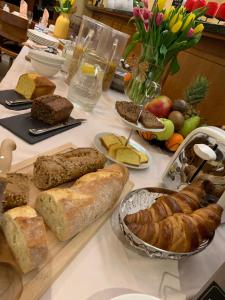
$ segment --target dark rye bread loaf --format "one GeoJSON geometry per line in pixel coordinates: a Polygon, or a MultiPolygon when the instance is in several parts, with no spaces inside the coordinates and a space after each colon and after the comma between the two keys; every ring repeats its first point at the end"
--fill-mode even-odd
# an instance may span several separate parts
{"type": "Polygon", "coordinates": [[[103,168],[106,161],[105,156],[96,150],[92,148],[78,148],[61,154],[57,154],[49,156],[39,156],[34,164],[33,177],[34,184],[41,189],[48,189],[70,181],[75,180],[84,175],[88,173],[97,171],[99,169],[103,168]]]}
{"type": "Polygon", "coordinates": [[[56,95],[52,95],[54,96],[44,96],[34,99],[32,105],[31,112],[31,116],[48,124],[52,125],[66,121],[70,116],[71,113],[73,109],[73,105],[70,101],[63,97],[56,95]]]}
{"type": "Polygon", "coordinates": [[[117,101],[116,104],[116,109],[120,116],[130,122],[135,123],[136,123],[138,118],[139,118],[139,122],[146,128],[158,129],[162,129],[165,127],[164,126],[157,117],[150,112],[146,110],[142,111],[141,117],[140,115],[139,117],[141,110],[141,106],[127,101],[117,101]]]}

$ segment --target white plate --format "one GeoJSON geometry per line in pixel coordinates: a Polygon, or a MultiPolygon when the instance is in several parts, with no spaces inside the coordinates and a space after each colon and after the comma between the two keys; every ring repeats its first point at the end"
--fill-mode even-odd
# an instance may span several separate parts
{"type": "Polygon", "coordinates": [[[58,39],[57,39],[42,32],[38,31],[34,29],[28,29],[28,30],[27,34],[29,38],[33,41],[43,45],[50,46],[58,47],[59,43],[58,39]]]}
{"type": "Polygon", "coordinates": [[[116,113],[119,118],[127,125],[131,128],[135,130],[138,130],[148,132],[161,132],[165,129],[163,127],[163,129],[147,128],[145,127],[139,122],[136,124],[129,121],[120,116],[120,115],[117,111],[116,109],[116,113]]]}
{"type": "Polygon", "coordinates": [[[129,144],[135,148],[135,149],[144,153],[148,158],[148,162],[140,165],[141,166],[129,165],[131,164],[122,163],[120,162],[108,155],[107,149],[102,145],[101,138],[102,137],[106,135],[112,134],[114,133],[104,132],[103,132],[96,135],[93,142],[95,148],[100,152],[106,156],[106,158],[116,163],[119,163],[129,168],[134,169],[141,170],[149,168],[150,164],[151,163],[149,154],[144,147],[139,144],[133,140],[131,139],[130,138],[129,144]]]}
{"type": "Polygon", "coordinates": [[[123,295],[110,299],[113,300],[160,300],[160,299],[153,296],[141,294],[125,294],[127,295],[123,295]]]}

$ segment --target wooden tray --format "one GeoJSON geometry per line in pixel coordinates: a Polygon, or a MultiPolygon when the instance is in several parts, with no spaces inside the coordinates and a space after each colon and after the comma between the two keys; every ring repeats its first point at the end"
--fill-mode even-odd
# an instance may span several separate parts
{"type": "MultiPolygon", "coordinates": [[[[31,300],[39,299],[43,294],[51,285],[58,276],[62,273],[64,269],[94,235],[104,223],[112,214],[115,207],[114,207],[80,233],[70,240],[65,242],[58,241],[51,231],[47,227],[47,235],[49,251],[48,259],[39,269],[22,276],[23,290],[20,300],[24,300],[33,299],[31,300]]],[[[12,166],[10,171],[15,172],[15,171],[32,175],[33,168],[33,164],[37,157],[37,156],[12,166]]],[[[9,262],[15,265],[15,262],[2,234],[0,232],[0,243],[1,247],[0,252],[0,260],[3,261],[9,262]]],[[[61,152],[61,153],[76,148],[73,144],[66,144],[44,154],[53,154],[61,152]]],[[[40,192],[31,182],[30,193],[30,200],[29,205],[33,206],[36,196],[40,192]]],[[[132,190],[133,184],[129,181],[124,188],[124,189],[120,198],[121,200],[126,194],[132,190]]],[[[11,297],[10,300],[14,300],[11,297]]]]}

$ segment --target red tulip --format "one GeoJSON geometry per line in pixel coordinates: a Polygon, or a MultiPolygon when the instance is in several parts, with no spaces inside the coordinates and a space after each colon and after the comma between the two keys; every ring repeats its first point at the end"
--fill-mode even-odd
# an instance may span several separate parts
{"type": "Polygon", "coordinates": [[[190,28],[188,34],[187,32],[187,37],[190,38],[192,38],[194,34],[194,29],[192,28],[190,28]]]}
{"type": "Polygon", "coordinates": [[[163,17],[164,17],[163,13],[158,13],[156,17],[156,25],[159,26],[160,26],[163,21],[163,17]]]}
{"type": "Polygon", "coordinates": [[[197,0],[194,5],[193,8],[193,10],[195,10],[199,8],[207,6],[206,5],[206,0],[197,0]]]}
{"type": "Polygon", "coordinates": [[[141,8],[135,7],[133,9],[133,16],[136,17],[140,17],[140,9],[141,8]]]}
{"type": "Polygon", "coordinates": [[[148,8],[144,8],[140,9],[140,17],[143,21],[144,23],[145,31],[148,32],[149,28],[149,21],[152,17],[153,15],[154,14],[147,9],[148,8]]]}
{"type": "Polygon", "coordinates": [[[198,0],[187,0],[185,4],[186,5],[184,5],[188,12],[194,11],[193,10],[193,8],[195,4],[197,1],[198,0]]]}
{"type": "Polygon", "coordinates": [[[216,18],[221,21],[225,21],[225,3],[224,3],[222,4],[221,4],[216,14],[216,18]]]}
{"type": "Polygon", "coordinates": [[[208,2],[207,5],[207,10],[205,14],[205,16],[210,18],[214,18],[218,10],[219,6],[220,5],[216,2],[208,2]]]}

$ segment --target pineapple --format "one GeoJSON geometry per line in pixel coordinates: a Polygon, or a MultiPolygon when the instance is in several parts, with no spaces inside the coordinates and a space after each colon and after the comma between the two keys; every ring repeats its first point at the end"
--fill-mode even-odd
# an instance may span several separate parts
{"type": "Polygon", "coordinates": [[[196,105],[200,103],[206,96],[207,92],[208,92],[209,84],[207,77],[201,75],[199,76],[198,76],[186,90],[185,93],[185,99],[188,104],[188,108],[185,117],[188,118],[194,115],[198,115],[198,113],[196,109],[196,105]]]}

